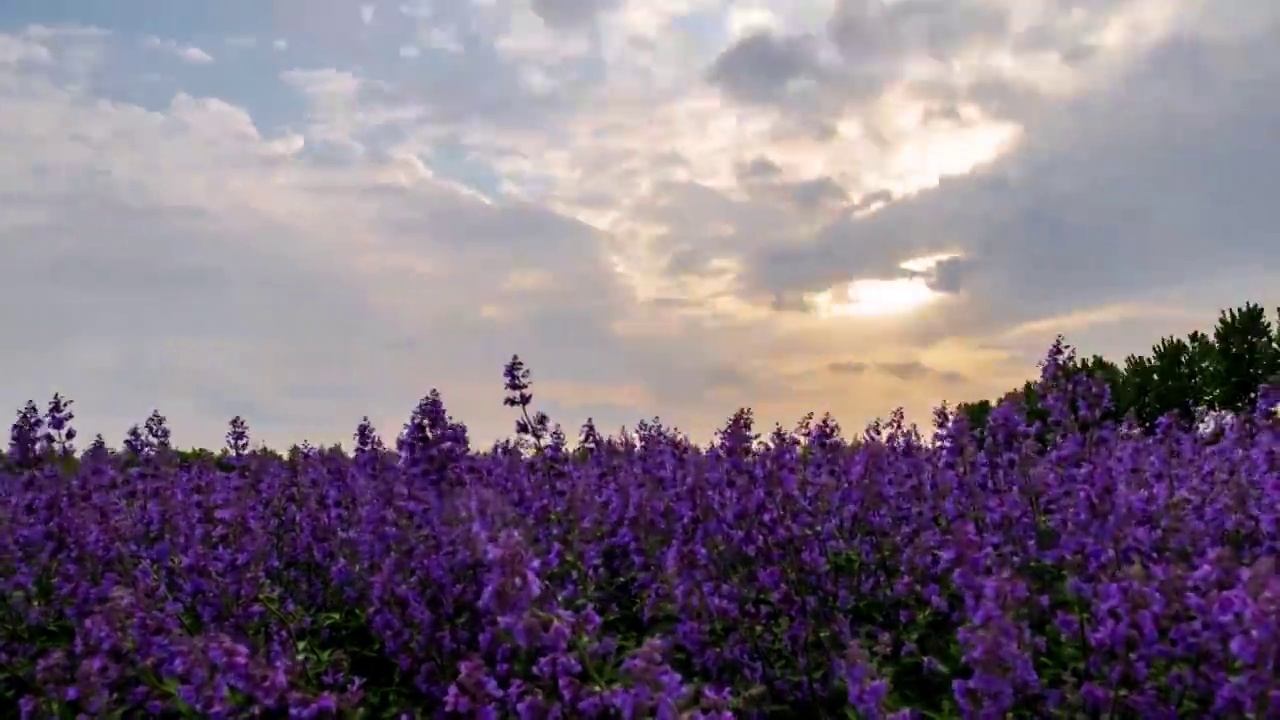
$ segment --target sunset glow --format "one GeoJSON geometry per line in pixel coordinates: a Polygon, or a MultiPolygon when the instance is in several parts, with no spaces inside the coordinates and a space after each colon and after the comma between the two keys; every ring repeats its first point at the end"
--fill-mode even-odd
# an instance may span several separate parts
{"type": "Polygon", "coordinates": [[[918,278],[891,280],[870,279],[851,282],[841,291],[833,289],[810,295],[806,299],[818,315],[824,317],[886,317],[907,314],[932,302],[940,295],[929,288],[925,280],[918,278]]]}

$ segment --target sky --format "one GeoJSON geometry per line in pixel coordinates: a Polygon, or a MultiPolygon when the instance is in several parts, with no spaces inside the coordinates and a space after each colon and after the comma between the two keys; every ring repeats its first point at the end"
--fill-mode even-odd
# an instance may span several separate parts
{"type": "Polygon", "coordinates": [[[1252,301],[1280,306],[1280,91],[1280,4],[1241,0],[457,0],[358,3],[346,0],[8,0],[0,11],[0,409],[62,393],[74,400],[80,434],[114,442],[159,407],[180,446],[220,446],[229,417],[244,415],[255,439],[273,446],[346,442],[366,414],[389,440],[432,387],[481,444],[511,433],[514,415],[502,405],[502,364],[517,352],[533,371],[535,402],[572,435],[587,416],[606,432],[655,416],[704,442],[738,406],[752,406],[763,429],[829,411],[852,432],[899,406],[924,427],[937,403],[996,397],[1031,376],[1057,332],[1082,352],[1119,360],[1166,335],[1211,328],[1219,310],[1252,301]]]}

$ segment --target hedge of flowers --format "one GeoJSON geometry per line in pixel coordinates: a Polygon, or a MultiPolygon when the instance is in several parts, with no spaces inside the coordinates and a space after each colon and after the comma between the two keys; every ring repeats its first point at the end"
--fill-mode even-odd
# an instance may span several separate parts
{"type": "Polygon", "coordinates": [[[57,398],[46,415],[19,417],[0,489],[0,709],[5,717],[226,717],[729,718],[1280,717],[1280,426],[1265,400],[1210,441],[1170,420],[1149,435],[1097,421],[1108,400],[1104,386],[1060,372],[1069,351],[1058,343],[1042,366],[1050,422],[1031,427],[1015,403],[994,410],[980,448],[963,419],[940,408],[930,437],[905,424],[901,414],[849,441],[829,417],[758,437],[749,411],[738,412],[705,449],[655,421],[609,439],[587,424],[575,448],[531,406],[529,374],[513,361],[506,381],[529,452],[510,442],[478,453],[435,391],[421,401],[393,450],[384,448],[366,420],[357,433],[354,454],[300,447],[286,457],[248,450],[243,421],[228,434],[232,452],[219,462],[178,462],[158,415],[117,454],[100,447],[73,458],[70,405],[57,398]]]}

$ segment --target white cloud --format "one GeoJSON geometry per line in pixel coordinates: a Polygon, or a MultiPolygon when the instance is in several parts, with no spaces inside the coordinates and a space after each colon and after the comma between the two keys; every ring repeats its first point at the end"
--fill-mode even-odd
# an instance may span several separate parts
{"type": "Polygon", "coordinates": [[[0,36],[0,65],[11,65],[23,63],[48,63],[51,59],[51,54],[47,48],[30,38],[13,36],[0,36]]]}
{"type": "MultiPolygon", "coordinates": [[[[281,442],[305,433],[336,440],[365,412],[396,422],[435,379],[491,435],[507,426],[500,401],[500,366],[521,339],[502,340],[511,330],[489,326],[476,308],[482,304],[517,309],[530,328],[566,322],[589,332],[594,304],[608,301],[607,276],[592,277],[592,231],[536,208],[486,203],[433,178],[419,160],[416,175],[395,171],[414,158],[362,159],[337,169],[295,159],[306,143],[296,134],[265,136],[243,108],[218,100],[180,94],[160,113],[120,103],[94,103],[78,92],[33,77],[6,76],[0,136],[12,151],[0,184],[7,206],[4,232],[22,248],[3,270],[7,308],[17,308],[31,293],[48,295],[37,326],[7,310],[0,321],[6,329],[25,326],[30,344],[11,354],[15,371],[1,387],[8,401],[56,387],[79,399],[82,419],[117,433],[156,403],[168,412],[181,433],[210,443],[237,402],[269,439],[281,442]],[[541,262],[554,287],[502,287],[501,267],[528,268],[541,262]],[[519,247],[520,232],[539,241],[552,255],[519,247]],[[458,352],[443,357],[432,346],[446,337],[459,344],[458,352]],[[590,294],[564,305],[562,288],[590,294]],[[545,307],[531,292],[551,298],[557,304],[545,307]],[[32,186],[31,172],[40,172],[46,181],[32,186]],[[93,383],[103,372],[116,381],[93,383]]],[[[339,73],[293,73],[290,80],[331,99],[354,92],[359,83],[339,73]]]]}
{"type": "Polygon", "coordinates": [[[214,63],[214,57],[198,47],[183,45],[172,40],[164,39],[149,35],[143,42],[145,47],[169,53],[190,64],[204,65],[214,63]]]}

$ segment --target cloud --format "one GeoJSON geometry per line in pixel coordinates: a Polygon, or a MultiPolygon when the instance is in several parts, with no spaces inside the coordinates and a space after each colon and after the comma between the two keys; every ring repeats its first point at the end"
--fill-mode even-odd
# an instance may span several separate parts
{"type": "Polygon", "coordinates": [[[903,381],[914,381],[933,376],[949,383],[963,382],[964,378],[962,374],[952,371],[942,371],[936,370],[918,361],[901,361],[897,362],[884,362],[876,363],[875,368],[880,372],[903,381]]]}
{"type": "MultiPolygon", "coordinates": [[[[423,174],[404,173],[411,158],[355,159],[342,168],[300,156],[291,135],[264,136],[244,109],[221,101],[178,94],[161,113],[109,102],[86,108],[79,92],[22,74],[3,78],[6,115],[0,126],[12,161],[0,184],[6,205],[4,236],[17,248],[4,263],[5,326],[25,339],[9,356],[14,371],[3,395],[11,400],[58,387],[80,400],[83,416],[120,431],[155,403],[206,440],[235,404],[277,442],[300,432],[322,432],[332,439],[362,411],[396,419],[442,373],[464,407],[477,390],[497,408],[501,364],[529,332],[552,335],[562,322],[576,331],[560,338],[585,345],[594,331],[607,341],[598,304],[610,302],[607,275],[592,277],[591,231],[578,223],[526,205],[493,205],[423,174]],[[557,290],[503,292],[499,287],[503,270],[543,265],[558,288],[579,288],[593,297],[556,302],[557,290]],[[423,323],[448,337],[478,336],[438,363],[422,360],[440,354],[421,335],[423,323]],[[523,326],[514,330],[491,325],[476,309],[485,302],[513,307],[523,326]],[[542,227],[542,240],[552,256],[520,242],[542,227]],[[35,315],[17,312],[32,297],[43,297],[35,315]],[[467,367],[474,386],[456,381],[458,371],[467,367]],[[468,278],[461,285],[444,283],[444,277],[468,278]],[[35,119],[54,132],[36,134],[35,119]]],[[[341,97],[342,76],[330,73],[307,87],[341,97]]]]}
{"type": "Polygon", "coordinates": [[[737,169],[737,174],[740,181],[747,182],[772,179],[782,173],[782,168],[767,157],[759,156],[746,163],[741,163],[737,169]]]}
{"type": "Polygon", "coordinates": [[[194,46],[182,45],[172,40],[163,40],[153,35],[144,39],[144,47],[172,54],[187,63],[199,65],[210,64],[214,62],[214,58],[202,49],[194,46]]]}
{"type": "Polygon", "coordinates": [[[616,8],[620,4],[620,0],[530,0],[531,9],[551,27],[576,27],[591,21],[600,13],[616,8]]]}
{"type": "Polygon", "coordinates": [[[919,361],[881,361],[870,363],[862,361],[844,360],[827,363],[826,369],[831,373],[840,376],[862,376],[871,371],[879,373],[901,381],[912,382],[928,379],[935,379],[950,384],[963,383],[966,379],[963,374],[953,371],[935,369],[919,361]]]}
{"type": "Polygon", "coordinates": [[[356,4],[287,1],[164,22],[121,10],[93,15],[100,28],[13,25],[0,10],[0,139],[0,234],[9,249],[0,271],[0,328],[9,338],[0,405],[62,391],[77,399],[85,430],[116,436],[157,406],[171,416],[180,442],[218,444],[227,416],[243,413],[268,442],[344,440],[364,413],[392,434],[419,396],[435,385],[481,440],[508,433],[513,418],[501,405],[500,366],[515,351],[533,367],[537,400],[569,426],[590,415],[609,429],[657,414],[703,439],[738,406],[752,405],[765,423],[832,409],[850,428],[902,404],[918,419],[938,401],[995,397],[1027,377],[1059,328],[1086,351],[1124,357],[1166,333],[1208,327],[1220,307],[1252,299],[1274,304],[1279,261],[1268,189],[1277,185],[1280,63],[1276,10],[1245,0],[1179,3],[1139,0],[1059,4],[980,0],[734,4],[703,0],[356,4]],[[209,38],[226,38],[217,61],[156,78],[149,52],[211,47],[209,38]]]}
{"type": "Polygon", "coordinates": [[[780,102],[785,100],[790,86],[797,81],[814,77],[818,72],[817,62],[810,43],[811,38],[803,37],[779,38],[770,31],[764,30],[747,36],[723,52],[711,67],[709,79],[724,89],[731,97],[748,102],[780,102]]]}
{"type": "Polygon", "coordinates": [[[0,40],[0,64],[7,65],[15,65],[27,63],[41,64],[50,62],[52,56],[48,49],[43,45],[27,37],[3,36],[0,40]]]}
{"type": "Polygon", "coordinates": [[[865,372],[868,368],[867,363],[856,361],[838,361],[829,363],[827,367],[830,372],[843,375],[859,375],[865,372]]]}
{"type": "Polygon", "coordinates": [[[1280,145],[1259,141],[1268,126],[1280,121],[1280,103],[1259,102],[1254,90],[1280,80],[1280,58],[1262,42],[1230,46],[1176,40],[1156,49],[1110,88],[1063,105],[1054,119],[1037,127],[1021,150],[984,170],[947,182],[937,191],[896,202],[869,217],[846,216],[824,228],[808,246],[764,249],[750,265],[752,283],[763,292],[819,291],[848,275],[884,275],[909,256],[955,250],[960,256],[937,267],[933,287],[950,292],[975,287],[988,297],[1018,298],[997,308],[983,303],[966,317],[955,317],[963,331],[976,332],[1040,317],[1076,303],[1111,303],[1132,299],[1136,288],[1158,288],[1191,281],[1209,272],[1227,272],[1273,264],[1276,245],[1267,241],[1271,211],[1263,188],[1280,160],[1280,145]],[[1206,77],[1239,78],[1215,91],[1201,84],[1206,77]]]}
{"type": "Polygon", "coordinates": [[[964,51],[976,45],[994,44],[1007,39],[1012,28],[1012,4],[994,3],[983,0],[907,0],[903,2],[885,3],[874,0],[840,0],[828,26],[829,36],[846,62],[860,70],[868,69],[901,71],[908,60],[921,55],[942,63],[954,59],[964,51]]]}
{"type": "Polygon", "coordinates": [[[905,362],[890,362],[877,364],[877,369],[884,373],[902,380],[911,380],[918,379],[928,374],[928,368],[919,362],[911,361],[905,362]]]}

